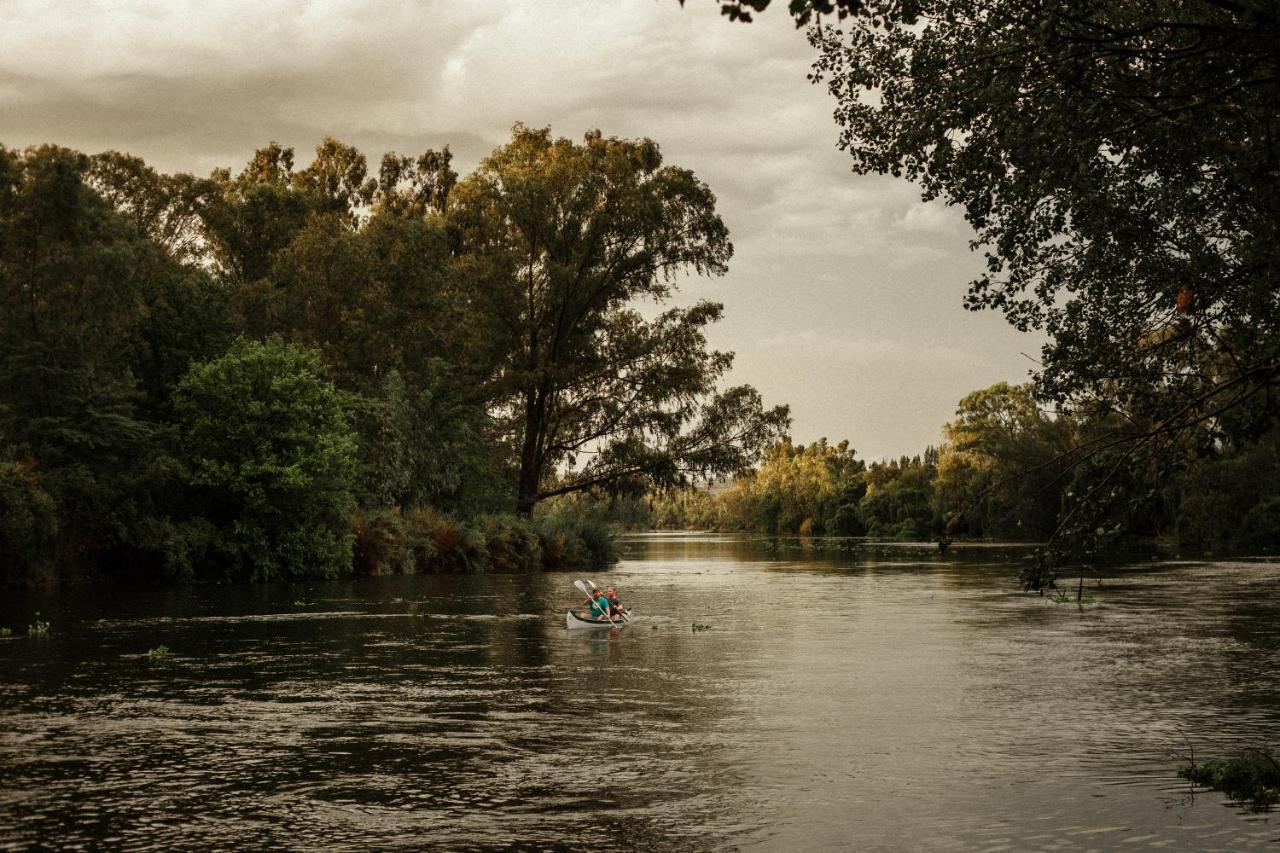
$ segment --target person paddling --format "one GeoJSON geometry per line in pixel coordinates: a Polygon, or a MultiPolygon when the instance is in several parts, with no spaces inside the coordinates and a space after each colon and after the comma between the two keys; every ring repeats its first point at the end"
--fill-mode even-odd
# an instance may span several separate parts
{"type": "Polygon", "coordinates": [[[583,614],[584,618],[590,618],[599,621],[607,621],[610,608],[610,604],[604,593],[595,589],[594,595],[585,599],[584,604],[589,604],[589,610],[583,614]]]}

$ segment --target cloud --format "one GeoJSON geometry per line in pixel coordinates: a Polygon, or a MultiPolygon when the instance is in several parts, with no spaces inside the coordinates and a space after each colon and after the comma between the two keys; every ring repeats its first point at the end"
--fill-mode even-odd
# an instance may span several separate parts
{"type": "Polygon", "coordinates": [[[956,346],[910,342],[899,339],[870,337],[854,332],[842,337],[806,329],[800,332],[772,336],[762,341],[762,347],[767,350],[786,352],[790,357],[819,359],[864,366],[915,364],[933,370],[946,370],[972,357],[973,353],[956,346]]]}

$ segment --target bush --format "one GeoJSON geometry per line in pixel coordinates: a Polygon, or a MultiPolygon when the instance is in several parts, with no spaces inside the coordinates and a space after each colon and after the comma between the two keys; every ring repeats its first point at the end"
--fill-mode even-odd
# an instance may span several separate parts
{"type": "MultiPolygon", "coordinates": [[[[488,515],[472,523],[455,519],[429,507],[417,507],[403,514],[396,507],[378,511],[362,510],[355,515],[355,569],[357,574],[372,575],[424,573],[461,575],[499,571],[504,574],[538,570],[543,564],[543,538],[534,524],[515,515],[488,515]]],[[[604,547],[599,542],[598,524],[573,529],[573,534],[556,540],[557,553],[572,551],[572,566],[590,564],[604,547]]]]}
{"type": "Polygon", "coordinates": [[[353,519],[353,566],[356,573],[371,576],[410,572],[414,569],[411,551],[408,547],[405,522],[397,508],[378,511],[358,510],[353,519]]]}
{"type": "Polygon", "coordinates": [[[481,518],[480,527],[485,539],[490,565],[494,572],[517,573],[536,571],[542,566],[542,544],[537,530],[529,520],[510,515],[494,515],[481,518]]]}
{"type": "Polygon", "coordinates": [[[486,572],[490,567],[488,549],[483,533],[430,508],[417,507],[405,516],[406,541],[414,570],[421,573],[465,574],[486,572]]]}
{"type": "Polygon", "coordinates": [[[548,515],[539,520],[538,528],[541,544],[543,568],[550,570],[573,571],[600,571],[618,561],[616,540],[610,527],[598,519],[548,515]]]}

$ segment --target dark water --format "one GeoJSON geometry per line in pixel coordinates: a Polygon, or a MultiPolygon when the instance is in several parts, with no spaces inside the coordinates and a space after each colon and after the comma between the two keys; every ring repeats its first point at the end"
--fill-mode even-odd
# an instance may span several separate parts
{"type": "Polygon", "coordinates": [[[1017,550],[969,546],[944,559],[927,547],[862,545],[832,558],[794,549],[770,554],[715,536],[653,536],[627,542],[629,558],[608,575],[642,618],[619,634],[568,635],[562,614],[575,595],[569,576],[380,579],[295,587],[163,590],[97,597],[5,600],[0,622],[22,633],[38,606],[53,625],[47,639],[0,639],[0,846],[259,847],[844,850],[1280,850],[1280,814],[1243,813],[1214,793],[1194,793],[1173,774],[1189,744],[1202,757],[1280,739],[1280,563],[1146,564],[1112,574],[1084,610],[1016,593],[1010,581],[1017,550]],[[173,655],[154,661],[145,652],[162,643],[173,655]]]}

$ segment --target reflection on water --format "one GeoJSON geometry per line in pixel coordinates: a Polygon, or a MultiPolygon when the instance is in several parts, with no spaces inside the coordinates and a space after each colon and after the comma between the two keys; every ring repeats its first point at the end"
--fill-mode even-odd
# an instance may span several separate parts
{"type": "Polygon", "coordinates": [[[0,624],[22,630],[38,608],[53,625],[48,639],[0,639],[0,845],[433,847],[452,850],[511,846],[665,850],[1269,849],[1280,836],[1275,814],[1244,815],[1212,793],[1194,795],[1173,773],[1190,742],[1200,757],[1278,740],[1280,714],[1280,563],[1144,564],[1112,574],[1084,610],[1017,593],[1010,578],[1024,551],[1016,547],[958,547],[945,557],[930,546],[856,543],[819,551],[791,543],[778,548],[716,536],[654,535],[626,542],[627,559],[609,576],[642,618],[621,633],[566,633],[562,613],[577,596],[570,576],[416,577],[314,585],[136,591],[112,597],[9,598],[0,607],[0,624]],[[154,661],[145,652],[163,642],[173,655],[154,661]]]}

